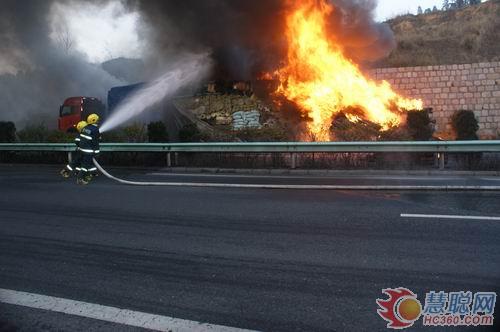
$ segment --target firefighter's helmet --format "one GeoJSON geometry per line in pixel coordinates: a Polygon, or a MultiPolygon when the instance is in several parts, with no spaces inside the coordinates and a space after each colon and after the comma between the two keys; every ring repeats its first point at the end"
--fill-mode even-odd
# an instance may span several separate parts
{"type": "Polygon", "coordinates": [[[99,116],[96,114],[90,114],[87,119],[87,123],[90,124],[96,124],[99,120],[99,116]]]}
{"type": "Polygon", "coordinates": [[[81,132],[84,127],[87,126],[88,123],[85,121],[80,121],[76,126],[77,131],[80,132],[81,132]]]}

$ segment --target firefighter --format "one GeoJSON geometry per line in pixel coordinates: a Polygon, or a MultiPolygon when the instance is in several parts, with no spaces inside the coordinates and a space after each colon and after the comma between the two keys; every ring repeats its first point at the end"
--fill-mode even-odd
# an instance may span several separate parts
{"type": "Polygon", "coordinates": [[[82,153],[82,158],[81,169],[78,176],[77,183],[86,185],[90,182],[93,176],[97,172],[97,168],[93,164],[93,158],[100,152],[99,149],[100,134],[98,126],[99,120],[99,116],[96,114],[92,114],[88,116],[87,121],[88,125],[83,128],[81,132],[79,137],[81,141],[80,142],[79,149],[82,153]]]}
{"type": "MultiPolygon", "coordinates": [[[[66,167],[59,173],[65,178],[70,178],[71,172],[80,171],[81,167],[82,157],[82,153],[79,149],[80,144],[81,140],[80,136],[77,136],[74,140],[76,146],[76,150],[71,153],[71,160],[66,167]]],[[[76,126],[77,132],[79,133],[88,125],[86,121],[80,121],[76,126]]]]}

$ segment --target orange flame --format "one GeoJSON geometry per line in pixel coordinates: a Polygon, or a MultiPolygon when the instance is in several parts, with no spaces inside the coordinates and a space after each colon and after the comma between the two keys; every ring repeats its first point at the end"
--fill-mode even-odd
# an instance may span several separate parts
{"type": "MultiPolygon", "coordinates": [[[[336,9],[326,0],[305,0],[290,3],[296,3],[288,14],[286,24],[287,28],[286,35],[288,42],[287,64],[275,72],[280,84],[276,93],[296,103],[312,120],[308,125],[310,131],[317,140],[330,141],[330,128],[334,115],[344,110],[348,107],[354,107],[361,110],[365,119],[381,125],[384,130],[401,123],[402,119],[400,112],[404,110],[422,109],[423,105],[421,100],[407,99],[397,94],[386,81],[378,83],[365,77],[357,65],[350,60],[344,55],[342,46],[335,42],[334,38],[329,38],[326,30],[328,16],[336,9]]],[[[347,116],[352,121],[360,121],[359,114],[347,116]]]]}

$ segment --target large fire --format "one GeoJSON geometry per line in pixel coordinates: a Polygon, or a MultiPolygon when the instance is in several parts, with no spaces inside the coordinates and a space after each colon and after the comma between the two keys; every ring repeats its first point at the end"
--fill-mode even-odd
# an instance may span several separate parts
{"type": "Polygon", "coordinates": [[[288,48],[286,64],[274,73],[281,84],[276,92],[298,105],[302,112],[306,112],[312,120],[308,125],[310,131],[318,141],[329,141],[332,121],[336,114],[343,112],[350,121],[355,122],[362,118],[378,124],[384,129],[400,124],[402,120],[401,114],[405,110],[423,109],[422,100],[407,99],[397,94],[386,81],[378,83],[365,77],[358,66],[344,55],[343,48],[327,30],[327,18],[335,9],[328,0],[304,0],[294,1],[286,20],[288,48]],[[361,110],[361,113],[349,113],[349,109],[361,110]]]}

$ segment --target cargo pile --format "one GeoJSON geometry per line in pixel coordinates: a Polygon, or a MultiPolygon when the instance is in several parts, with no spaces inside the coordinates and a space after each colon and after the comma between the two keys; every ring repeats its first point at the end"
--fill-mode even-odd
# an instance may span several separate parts
{"type": "Polygon", "coordinates": [[[232,122],[233,129],[238,130],[248,128],[261,128],[260,119],[261,114],[256,109],[251,111],[239,111],[232,114],[233,121],[232,122]]]}

